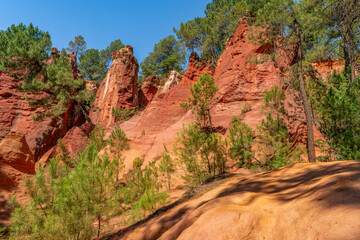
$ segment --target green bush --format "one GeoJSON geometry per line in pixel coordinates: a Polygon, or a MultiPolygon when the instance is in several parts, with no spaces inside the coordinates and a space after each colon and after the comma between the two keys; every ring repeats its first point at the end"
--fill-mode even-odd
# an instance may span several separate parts
{"type": "Polygon", "coordinates": [[[10,203],[13,208],[10,239],[88,239],[100,235],[103,230],[103,223],[106,222],[114,210],[113,191],[115,190],[113,182],[114,176],[114,164],[105,157],[98,157],[98,152],[95,145],[91,144],[86,151],[80,154],[72,170],[65,164],[59,165],[59,158],[50,159],[50,164],[45,168],[40,168],[32,180],[26,179],[26,186],[31,198],[29,204],[22,206],[16,203],[16,199],[12,198],[10,203]]]}
{"type": "Polygon", "coordinates": [[[241,111],[242,114],[244,114],[251,111],[251,104],[249,103],[245,103],[241,111]]]}
{"type": "Polygon", "coordinates": [[[234,119],[232,126],[229,130],[230,134],[228,138],[229,146],[229,154],[230,158],[234,160],[239,167],[251,167],[252,158],[254,154],[251,150],[251,148],[254,143],[254,139],[255,135],[249,126],[237,119],[234,119]]]}
{"type": "Polygon", "coordinates": [[[133,169],[129,170],[126,178],[125,185],[120,187],[119,191],[117,193],[117,201],[122,204],[122,208],[129,207],[130,217],[131,223],[132,223],[146,216],[146,212],[155,210],[157,207],[161,206],[166,203],[167,196],[167,192],[162,190],[162,184],[159,178],[159,172],[154,162],[150,163],[142,169],[143,159],[138,158],[133,161],[133,169]]]}
{"type": "Polygon", "coordinates": [[[133,117],[135,115],[139,113],[139,111],[135,109],[123,108],[125,109],[118,109],[112,108],[112,116],[116,117],[115,118],[115,121],[126,121],[133,117]]]}
{"type": "Polygon", "coordinates": [[[180,162],[185,166],[186,172],[185,179],[194,184],[202,183],[207,179],[217,174],[224,173],[226,169],[226,152],[225,143],[219,135],[215,133],[209,133],[203,132],[198,124],[191,124],[178,133],[178,137],[175,146],[175,152],[180,162]]]}
{"type": "Polygon", "coordinates": [[[289,140],[290,135],[289,134],[285,124],[281,118],[274,119],[270,113],[264,121],[263,119],[261,124],[258,128],[258,133],[257,137],[260,145],[259,146],[263,159],[265,163],[264,165],[267,170],[275,169],[281,167],[289,165],[301,161],[301,156],[305,151],[300,147],[293,147],[289,140]]]}
{"type": "Polygon", "coordinates": [[[218,88],[217,87],[214,82],[214,78],[210,76],[210,75],[206,73],[200,77],[200,78],[190,89],[192,96],[188,98],[188,103],[181,103],[180,106],[191,110],[196,115],[197,123],[203,127],[212,126],[211,120],[210,109],[214,106],[216,101],[215,102],[213,98],[218,88]]]}
{"type": "Polygon", "coordinates": [[[320,125],[320,130],[325,137],[329,145],[334,152],[335,159],[340,160],[360,160],[360,120],[359,116],[360,110],[360,79],[358,76],[355,82],[350,83],[346,76],[346,73],[334,73],[329,78],[327,84],[320,80],[309,79],[307,87],[310,96],[310,101],[313,107],[315,115],[320,125]]]}

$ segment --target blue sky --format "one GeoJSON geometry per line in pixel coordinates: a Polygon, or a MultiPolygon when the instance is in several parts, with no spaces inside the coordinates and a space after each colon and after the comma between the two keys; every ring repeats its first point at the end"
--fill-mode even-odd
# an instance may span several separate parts
{"type": "Polygon", "coordinates": [[[83,35],[87,44],[88,49],[93,48],[101,49],[106,48],[114,39],[120,39],[124,44],[128,44],[134,47],[134,53],[140,63],[153,48],[154,44],[163,38],[173,33],[173,27],[178,27],[180,23],[194,18],[200,16],[204,16],[205,5],[212,0],[125,0],[105,0],[101,1],[89,0],[57,0],[0,0],[0,5],[2,10],[0,16],[0,30],[4,30],[12,24],[17,24],[22,22],[27,25],[31,22],[42,30],[49,31],[52,39],[53,45],[59,49],[67,46],[68,42],[78,35],[83,35]]]}

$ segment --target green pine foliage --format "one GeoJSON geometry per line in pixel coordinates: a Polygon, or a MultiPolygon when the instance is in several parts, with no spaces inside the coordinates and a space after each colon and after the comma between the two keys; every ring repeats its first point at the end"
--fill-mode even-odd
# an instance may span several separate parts
{"type": "Polygon", "coordinates": [[[77,160],[74,164],[74,168],[70,169],[67,164],[59,164],[59,158],[51,159],[50,164],[45,168],[41,167],[32,180],[27,179],[26,184],[27,189],[31,197],[29,204],[20,206],[16,203],[16,199],[11,199],[11,204],[14,208],[12,215],[12,223],[10,227],[10,239],[89,239],[95,236],[99,236],[104,229],[104,224],[111,215],[114,210],[114,200],[113,195],[115,190],[113,182],[115,170],[114,164],[107,157],[99,157],[96,146],[91,144],[88,149],[79,155],[77,160]]]}
{"type": "Polygon", "coordinates": [[[259,143],[259,148],[261,152],[261,156],[264,163],[264,167],[269,170],[289,165],[293,163],[301,161],[301,156],[303,153],[303,148],[296,146],[294,147],[289,140],[291,138],[283,119],[285,115],[284,105],[285,97],[284,91],[277,86],[272,87],[269,91],[265,91],[264,102],[264,111],[266,111],[266,119],[262,120],[261,124],[258,128],[257,138],[259,143]],[[275,118],[272,116],[275,115],[275,118]]]}
{"type": "Polygon", "coordinates": [[[140,112],[136,109],[131,109],[127,108],[119,109],[112,108],[112,116],[116,117],[115,118],[115,121],[126,121],[130,119],[135,115],[139,113],[140,112]]]}
{"type": "Polygon", "coordinates": [[[22,23],[17,26],[13,25],[5,31],[0,32],[0,68],[4,71],[8,73],[17,80],[22,82],[21,89],[26,93],[31,93],[31,96],[27,95],[24,97],[29,101],[30,105],[36,108],[43,108],[44,111],[40,112],[33,116],[35,120],[40,120],[45,117],[58,116],[62,115],[72,103],[83,109],[89,102],[91,97],[83,87],[83,80],[79,79],[75,79],[71,73],[71,66],[69,58],[63,55],[58,58],[54,59],[54,63],[48,66],[45,63],[49,56],[48,54],[51,46],[51,42],[49,34],[38,29],[31,24],[27,27],[22,23]]]}
{"type": "Polygon", "coordinates": [[[142,168],[143,164],[143,159],[138,158],[133,161],[133,169],[129,170],[129,173],[127,174],[125,186],[120,187],[117,196],[117,200],[122,204],[122,208],[128,207],[129,213],[129,219],[131,224],[145,217],[147,213],[148,213],[165,204],[167,197],[167,192],[162,190],[163,186],[159,177],[159,171],[155,164],[155,162],[151,162],[146,166],[142,168]]]}
{"type": "Polygon", "coordinates": [[[185,180],[195,185],[200,183],[204,183],[206,179],[210,178],[218,174],[224,173],[226,169],[226,147],[222,137],[215,133],[206,133],[200,128],[198,124],[191,124],[178,133],[178,137],[175,146],[175,153],[180,163],[185,167],[186,171],[185,180]]]}
{"type": "Polygon", "coordinates": [[[205,12],[205,17],[202,18],[198,17],[185,23],[181,23],[178,29],[174,28],[174,31],[179,39],[186,47],[191,52],[196,50],[201,53],[201,57],[209,60],[214,67],[217,60],[225,48],[225,44],[227,40],[233,33],[238,24],[239,19],[247,14],[248,4],[254,4],[250,1],[234,0],[213,0],[212,2],[207,4],[205,12]]]}
{"type": "Polygon", "coordinates": [[[107,70],[105,61],[101,56],[100,51],[97,49],[87,49],[79,58],[79,67],[85,79],[92,80],[103,81],[101,80],[105,77],[107,70]]]}
{"type": "Polygon", "coordinates": [[[308,91],[311,96],[311,102],[313,106],[315,115],[317,118],[320,125],[320,130],[335,153],[335,159],[342,160],[360,160],[360,147],[359,143],[360,137],[360,123],[359,119],[360,105],[360,94],[359,90],[360,84],[360,80],[358,76],[355,82],[350,83],[346,72],[341,73],[335,73],[330,76],[327,82],[310,79],[308,85],[308,91]]]}
{"type": "Polygon", "coordinates": [[[18,25],[13,25],[4,31],[0,31],[0,70],[10,74],[15,80],[28,82],[35,78],[42,76],[45,65],[45,61],[49,58],[49,54],[51,49],[51,41],[50,34],[41,30],[37,27],[34,27],[32,23],[27,26],[22,23],[18,25]]]}
{"type": "Polygon", "coordinates": [[[251,111],[252,107],[250,103],[246,102],[241,110],[241,113],[244,114],[251,111]]]}
{"type": "Polygon", "coordinates": [[[92,132],[87,149],[75,157],[71,165],[60,163],[60,157],[53,158],[45,168],[41,166],[33,178],[26,179],[26,187],[30,197],[30,203],[23,205],[19,205],[14,196],[9,203],[13,208],[9,239],[92,239],[98,237],[109,229],[108,219],[116,215],[123,215],[125,224],[132,223],[141,219],[159,207],[165,204],[167,199],[167,192],[162,190],[164,188],[159,175],[159,168],[152,162],[143,167],[143,159],[135,158],[133,168],[127,173],[123,184],[119,183],[118,176],[123,160],[122,151],[129,148],[129,141],[124,133],[120,128],[116,128],[111,134],[108,142],[111,150],[115,155],[113,160],[99,154],[100,149],[104,148],[103,131],[98,128],[92,132]]]}
{"type": "Polygon", "coordinates": [[[175,164],[173,160],[171,157],[170,152],[169,152],[164,143],[164,149],[165,147],[164,153],[163,151],[162,156],[159,167],[159,171],[163,174],[167,181],[168,189],[170,192],[171,188],[171,176],[174,172],[175,174],[175,164]]]}
{"type": "Polygon", "coordinates": [[[239,167],[244,167],[249,168],[252,164],[252,160],[254,153],[251,149],[254,143],[255,134],[250,127],[237,118],[234,118],[232,126],[229,130],[228,145],[229,143],[229,154],[230,158],[234,160],[239,167]]]}
{"type": "Polygon", "coordinates": [[[107,48],[102,50],[94,49],[88,49],[85,51],[83,51],[79,57],[79,67],[85,79],[90,80],[102,81],[106,76],[107,72],[110,67],[112,62],[111,53],[115,51],[119,50],[125,46],[120,39],[117,39],[110,43],[110,44],[107,48]]]}
{"type": "Polygon", "coordinates": [[[178,72],[183,71],[183,66],[185,63],[185,52],[180,42],[176,40],[176,38],[172,35],[170,35],[165,38],[159,41],[154,47],[153,51],[149,53],[149,54],[143,61],[140,65],[141,68],[139,76],[140,83],[147,77],[153,75],[158,75],[162,77],[167,77],[173,69],[178,72]]]}
{"type": "Polygon", "coordinates": [[[63,114],[69,107],[71,103],[75,102],[78,106],[82,107],[86,105],[90,102],[91,98],[86,89],[82,89],[83,85],[83,79],[74,79],[74,78],[71,72],[71,66],[68,56],[61,55],[58,59],[54,59],[54,63],[46,68],[46,82],[35,78],[22,84],[22,90],[34,94],[36,97],[26,97],[31,106],[38,108],[41,107],[46,111],[38,112],[34,117],[35,120],[41,120],[46,117],[59,116],[63,114]],[[45,92],[48,95],[39,97],[41,95],[45,92]]]}
{"type": "Polygon", "coordinates": [[[97,150],[98,151],[99,151],[104,148],[109,144],[109,141],[105,139],[105,129],[102,127],[98,125],[96,125],[92,132],[91,132],[86,140],[87,143],[90,144],[94,144],[97,150]]]}
{"type": "Polygon", "coordinates": [[[116,168],[116,181],[120,180],[119,179],[119,172],[124,166],[124,158],[122,155],[122,151],[127,150],[130,148],[129,140],[126,136],[125,132],[122,131],[121,128],[117,126],[110,135],[108,141],[110,148],[110,152],[114,155],[114,159],[113,160],[115,163],[117,167],[116,168]]]}
{"type": "Polygon", "coordinates": [[[264,121],[263,119],[261,124],[258,128],[258,133],[257,138],[260,146],[259,147],[264,165],[265,169],[269,170],[274,169],[292,164],[301,161],[301,155],[304,154],[303,149],[297,146],[294,148],[289,140],[290,135],[285,124],[281,118],[273,118],[270,113],[264,121]]]}
{"type": "Polygon", "coordinates": [[[74,53],[74,54],[77,58],[82,55],[85,51],[87,47],[87,44],[82,35],[77,35],[79,36],[76,36],[74,41],[70,41],[67,48],[66,49],[66,53],[69,54],[72,52],[74,53]]]}
{"type": "Polygon", "coordinates": [[[214,96],[218,88],[217,87],[214,82],[214,78],[207,73],[200,77],[200,78],[190,89],[192,96],[188,98],[188,103],[181,103],[180,105],[185,108],[190,109],[196,116],[197,122],[200,126],[205,127],[212,126],[210,110],[215,104],[216,100],[215,102],[214,96]]]}

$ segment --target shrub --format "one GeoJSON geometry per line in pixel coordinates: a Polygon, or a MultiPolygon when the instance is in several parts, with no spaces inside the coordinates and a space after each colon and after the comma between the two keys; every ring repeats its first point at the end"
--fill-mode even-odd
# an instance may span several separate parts
{"type": "Polygon", "coordinates": [[[229,131],[230,134],[228,139],[229,143],[229,154],[230,158],[236,162],[239,167],[250,167],[251,165],[252,158],[254,154],[251,150],[254,140],[255,135],[249,126],[239,120],[235,119],[233,122],[232,126],[229,131]]]}
{"type": "Polygon", "coordinates": [[[26,186],[31,198],[29,204],[21,206],[16,203],[16,199],[12,198],[10,203],[13,208],[10,239],[88,239],[100,235],[103,229],[103,222],[106,221],[113,211],[113,199],[112,194],[114,190],[114,184],[112,184],[114,177],[114,164],[105,157],[98,157],[97,147],[92,143],[88,149],[79,155],[78,161],[74,163],[74,168],[70,169],[66,164],[59,165],[59,157],[50,160],[50,164],[45,168],[41,168],[35,175],[33,179],[26,179],[26,186]],[[96,225],[92,224],[96,221],[96,225]]]}
{"type": "Polygon", "coordinates": [[[186,170],[185,180],[186,180],[195,184],[202,183],[207,179],[219,173],[225,172],[226,168],[226,152],[225,145],[220,136],[215,133],[204,133],[197,124],[190,124],[188,128],[184,128],[179,134],[175,146],[175,152],[181,163],[185,166],[186,170]]]}
{"type": "Polygon", "coordinates": [[[241,111],[242,113],[243,114],[244,114],[251,111],[251,104],[249,103],[245,103],[241,111]]]}
{"type": "Polygon", "coordinates": [[[301,156],[304,152],[303,148],[298,147],[292,148],[292,145],[289,141],[289,134],[287,130],[286,126],[281,118],[273,119],[270,113],[264,121],[263,119],[261,124],[258,128],[258,133],[257,137],[259,141],[260,145],[260,151],[262,152],[263,158],[265,162],[265,168],[268,170],[274,169],[292,164],[293,163],[301,161],[301,156]]]}
{"type": "Polygon", "coordinates": [[[112,116],[116,117],[115,118],[115,121],[126,121],[133,117],[134,115],[138,114],[139,111],[135,109],[123,108],[125,109],[118,109],[112,108],[112,116]]]}
{"type": "Polygon", "coordinates": [[[200,77],[200,78],[190,89],[192,96],[191,98],[190,96],[187,103],[181,103],[180,105],[185,108],[190,109],[196,115],[197,123],[204,127],[208,126],[212,127],[211,119],[210,110],[214,105],[214,100],[213,98],[217,89],[217,87],[214,82],[214,78],[207,73],[200,77]]]}
{"type": "Polygon", "coordinates": [[[170,191],[171,187],[171,173],[172,175],[175,171],[175,165],[171,158],[170,153],[167,149],[165,145],[164,146],[165,150],[162,154],[162,157],[160,163],[159,169],[162,174],[165,175],[165,176],[167,180],[168,188],[170,191]]]}

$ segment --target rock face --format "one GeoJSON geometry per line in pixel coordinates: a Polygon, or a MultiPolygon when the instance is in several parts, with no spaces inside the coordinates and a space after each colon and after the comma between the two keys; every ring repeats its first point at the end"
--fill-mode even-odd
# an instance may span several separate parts
{"type": "Polygon", "coordinates": [[[275,239],[360,239],[360,224],[358,220],[360,215],[360,163],[351,161],[310,164],[297,164],[269,172],[247,176],[239,176],[231,178],[224,182],[216,184],[212,189],[207,189],[190,200],[177,204],[172,208],[130,228],[108,237],[105,239],[183,239],[220,239],[275,239]]]}
{"type": "MultiPolygon", "coordinates": [[[[144,88],[144,92],[151,93],[151,100],[143,111],[138,115],[120,125],[122,129],[131,140],[131,149],[123,154],[126,156],[125,163],[126,167],[132,167],[132,160],[137,157],[144,157],[145,163],[159,156],[163,150],[163,143],[170,151],[177,137],[177,133],[185,126],[195,120],[194,114],[179,106],[181,102],[186,102],[191,95],[190,88],[203,74],[207,73],[214,76],[218,90],[217,94],[218,102],[211,111],[212,121],[215,127],[219,126],[228,130],[231,126],[233,116],[242,116],[242,120],[251,127],[255,129],[264,117],[262,113],[264,92],[270,90],[273,86],[278,85],[286,90],[281,81],[281,71],[271,59],[269,46],[260,46],[253,43],[248,37],[251,33],[245,20],[240,20],[239,25],[234,34],[227,42],[225,50],[219,60],[215,71],[195,53],[191,54],[187,69],[180,82],[176,85],[179,80],[169,81],[170,89],[164,91],[165,87],[156,88],[151,82],[144,88]],[[251,104],[251,111],[243,114],[242,109],[245,104],[251,104]]],[[[290,132],[295,136],[293,140],[306,144],[306,132],[303,124],[305,119],[301,107],[288,109],[300,115],[300,121],[289,123],[290,132]]],[[[106,130],[108,136],[115,127],[115,124],[110,124],[106,130]]],[[[286,91],[289,96],[294,97],[294,92],[286,91]]]]}
{"type": "Polygon", "coordinates": [[[186,71],[183,76],[182,80],[187,80],[191,81],[196,82],[200,77],[201,76],[206,73],[210,73],[210,75],[213,75],[214,70],[215,69],[211,67],[208,62],[201,59],[197,53],[193,52],[192,52],[189,59],[188,67],[186,71]]]}
{"type": "Polygon", "coordinates": [[[270,46],[262,46],[256,45],[248,39],[248,35],[252,33],[249,30],[245,19],[241,19],[233,36],[228,39],[225,50],[218,61],[214,77],[219,89],[218,94],[220,103],[225,103],[239,101],[255,101],[262,100],[264,95],[264,91],[269,89],[275,85],[279,85],[280,82],[274,62],[270,58],[268,53],[270,46]]]}
{"type": "Polygon", "coordinates": [[[172,88],[179,84],[182,78],[182,75],[175,71],[171,71],[170,76],[165,79],[161,79],[159,76],[155,75],[150,76],[145,79],[143,83],[139,92],[139,103],[140,109],[144,109],[147,105],[159,95],[167,92],[172,88]]]}
{"type": "Polygon", "coordinates": [[[317,72],[320,76],[321,78],[325,79],[331,74],[335,71],[338,73],[339,73],[344,70],[345,62],[343,59],[337,60],[327,59],[329,60],[322,60],[314,62],[312,65],[317,72]]]}
{"type": "Polygon", "coordinates": [[[141,86],[141,91],[145,98],[143,101],[144,103],[141,104],[143,107],[145,102],[146,103],[145,106],[150,102],[151,102],[157,93],[160,86],[161,80],[159,76],[157,75],[153,75],[146,78],[141,86]]]}
{"type": "Polygon", "coordinates": [[[61,117],[55,117],[46,119],[40,122],[36,122],[31,118],[38,111],[42,111],[39,109],[35,109],[29,106],[28,102],[23,97],[23,92],[19,91],[16,87],[18,83],[16,82],[6,74],[0,71],[0,140],[4,138],[10,131],[12,131],[24,134],[27,142],[36,159],[37,159],[44,153],[54,145],[56,144],[57,139],[64,136],[69,128],[75,125],[80,125],[84,122],[84,118],[81,115],[74,112],[74,107],[70,107],[61,117]]]}
{"type": "Polygon", "coordinates": [[[166,80],[164,84],[160,90],[159,93],[165,93],[169,91],[172,88],[179,84],[182,78],[182,75],[179,73],[175,71],[171,71],[170,75],[169,76],[166,80]]]}
{"type": "MultiPolygon", "coordinates": [[[[132,166],[133,159],[137,157],[142,157],[147,162],[160,155],[164,149],[163,144],[170,148],[175,140],[177,135],[177,131],[181,130],[184,124],[186,125],[194,120],[194,116],[185,109],[180,106],[180,103],[186,101],[190,95],[190,87],[198,80],[200,76],[206,73],[212,74],[213,69],[205,66],[202,60],[194,53],[191,61],[189,61],[187,70],[181,80],[177,85],[172,87],[168,91],[161,93],[161,87],[157,94],[142,112],[125,122],[121,123],[120,127],[131,141],[131,149],[125,153],[125,171],[132,166]]],[[[117,124],[111,124],[106,130],[107,136],[112,132],[117,124]]],[[[174,81],[179,81],[177,76],[174,81]]]]}
{"type": "MultiPolygon", "coordinates": [[[[66,150],[69,155],[70,156],[74,156],[84,150],[87,144],[86,143],[86,137],[88,137],[90,132],[94,129],[95,125],[94,125],[90,123],[86,123],[81,126],[76,126],[70,129],[62,139],[62,143],[66,150]]],[[[50,159],[56,157],[57,155],[61,156],[61,153],[59,144],[57,144],[44,154],[36,164],[38,166],[40,163],[43,167],[47,164],[50,159]]]]}
{"type": "Polygon", "coordinates": [[[24,176],[24,174],[35,174],[35,163],[34,156],[29,147],[26,141],[24,134],[14,132],[10,132],[0,143],[0,186],[10,187],[18,183],[24,176]]]}
{"type": "Polygon", "coordinates": [[[90,117],[94,123],[98,123],[104,126],[107,126],[115,122],[115,118],[111,113],[113,108],[118,109],[127,108],[134,109],[138,109],[138,95],[137,80],[139,65],[136,59],[133,55],[133,48],[128,45],[120,50],[112,53],[113,62],[108,72],[106,77],[102,82],[99,88],[93,108],[90,113],[90,117]]]}

